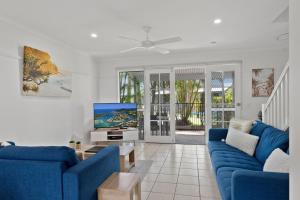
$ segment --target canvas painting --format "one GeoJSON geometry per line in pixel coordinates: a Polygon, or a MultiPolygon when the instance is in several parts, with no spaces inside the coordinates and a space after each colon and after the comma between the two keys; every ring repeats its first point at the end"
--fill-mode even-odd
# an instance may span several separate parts
{"type": "Polygon", "coordinates": [[[266,68],[268,69],[252,69],[252,96],[255,97],[269,97],[271,94],[274,88],[274,69],[270,68],[266,68]]]}
{"type": "Polygon", "coordinates": [[[60,69],[52,60],[51,56],[46,52],[26,46],[24,48],[24,55],[23,78],[23,94],[31,96],[44,96],[63,97],[67,97],[71,96],[72,92],[72,72],[60,69]]]}

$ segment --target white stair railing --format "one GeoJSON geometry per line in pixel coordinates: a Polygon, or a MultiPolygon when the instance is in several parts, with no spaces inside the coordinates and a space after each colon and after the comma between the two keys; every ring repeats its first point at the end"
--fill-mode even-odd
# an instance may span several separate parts
{"type": "Polygon", "coordinates": [[[289,126],[289,62],[288,62],[283,70],[282,74],[281,74],[279,79],[275,85],[274,89],[272,93],[266,103],[262,105],[262,114],[263,122],[271,125],[277,128],[284,130],[288,128],[289,126]]]}

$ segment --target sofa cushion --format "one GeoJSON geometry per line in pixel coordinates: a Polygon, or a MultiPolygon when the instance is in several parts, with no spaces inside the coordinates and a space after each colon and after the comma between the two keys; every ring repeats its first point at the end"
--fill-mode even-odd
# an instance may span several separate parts
{"type": "Polygon", "coordinates": [[[227,167],[223,167],[219,169],[216,175],[217,179],[217,182],[219,186],[220,192],[221,195],[223,200],[231,200],[231,195],[232,181],[232,176],[233,172],[240,169],[241,168],[227,167]]]}
{"type": "Polygon", "coordinates": [[[255,135],[259,137],[261,137],[265,129],[271,127],[271,126],[264,123],[260,121],[255,121],[253,126],[251,130],[250,129],[250,134],[255,135]]]}
{"type": "Polygon", "coordinates": [[[14,146],[9,146],[1,149],[0,154],[0,159],[21,160],[45,161],[55,161],[62,162],[67,166],[65,167],[70,167],[76,165],[79,161],[76,155],[74,150],[68,147],[57,147],[53,146],[49,147],[34,147],[14,146]]]}
{"type": "Polygon", "coordinates": [[[214,151],[211,156],[212,164],[214,168],[216,173],[217,173],[220,168],[225,167],[234,167],[244,169],[261,171],[263,167],[261,163],[257,161],[255,157],[250,156],[243,152],[239,151],[240,152],[233,151],[229,152],[223,151],[214,151]]]}
{"type": "Polygon", "coordinates": [[[228,145],[224,142],[220,141],[209,141],[208,144],[209,153],[211,154],[216,151],[220,151],[235,152],[240,152],[240,150],[238,150],[238,149],[228,145]]]}
{"type": "Polygon", "coordinates": [[[253,122],[252,120],[246,120],[235,118],[231,119],[230,122],[229,127],[232,128],[239,130],[243,132],[249,133],[250,129],[251,130],[253,122]]]}
{"type": "Polygon", "coordinates": [[[269,127],[264,130],[264,131],[257,146],[255,155],[258,160],[263,164],[264,164],[266,160],[272,152],[274,150],[277,148],[279,148],[285,151],[287,150],[289,141],[289,137],[287,133],[283,131],[272,127],[269,127]]]}
{"type": "Polygon", "coordinates": [[[289,173],[289,155],[282,151],[282,150],[278,148],[274,150],[267,159],[264,165],[263,170],[263,171],[272,172],[285,173],[289,173]]]}
{"type": "Polygon", "coordinates": [[[254,153],[256,148],[257,142],[258,144],[259,137],[257,136],[246,133],[231,127],[230,127],[227,134],[226,143],[227,144],[236,148],[246,153],[251,156],[253,156],[254,153]]]}

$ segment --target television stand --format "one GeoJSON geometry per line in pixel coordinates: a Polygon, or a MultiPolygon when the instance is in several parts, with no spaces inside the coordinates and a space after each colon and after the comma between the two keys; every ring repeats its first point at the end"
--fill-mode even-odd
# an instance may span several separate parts
{"type": "Polygon", "coordinates": [[[138,134],[138,129],[136,128],[123,129],[117,128],[100,128],[91,132],[91,142],[96,142],[94,143],[101,142],[110,142],[114,141],[123,142],[128,142],[132,141],[134,142],[139,139],[138,134]]]}

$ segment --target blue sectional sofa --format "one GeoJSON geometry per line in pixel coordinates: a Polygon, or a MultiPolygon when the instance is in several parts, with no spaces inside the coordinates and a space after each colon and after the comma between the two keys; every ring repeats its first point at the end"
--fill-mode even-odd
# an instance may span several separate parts
{"type": "Polygon", "coordinates": [[[209,134],[209,141],[208,146],[212,164],[215,173],[221,196],[223,200],[289,200],[289,175],[285,173],[279,173],[263,172],[263,167],[266,160],[273,150],[279,148],[287,152],[289,141],[288,133],[285,132],[260,122],[256,122],[249,133],[260,137],[259,141],[256,148],[255,154],[253,157],[237,149],[226,144],[224,141],[227,135],[228,129],[210,129],[209,134]]]}
{"type": "Polygon", "coordinates": [[[84,161],[79,161],[74,150],[67,147],[31,147],[9,146],[0,149],[0,199],[3,200],[97,200],[97,187],[113,173],[120,171],[119,156],[119,147],[115,146],[110,146],[102,150],[94,156],[84,161]]]}

